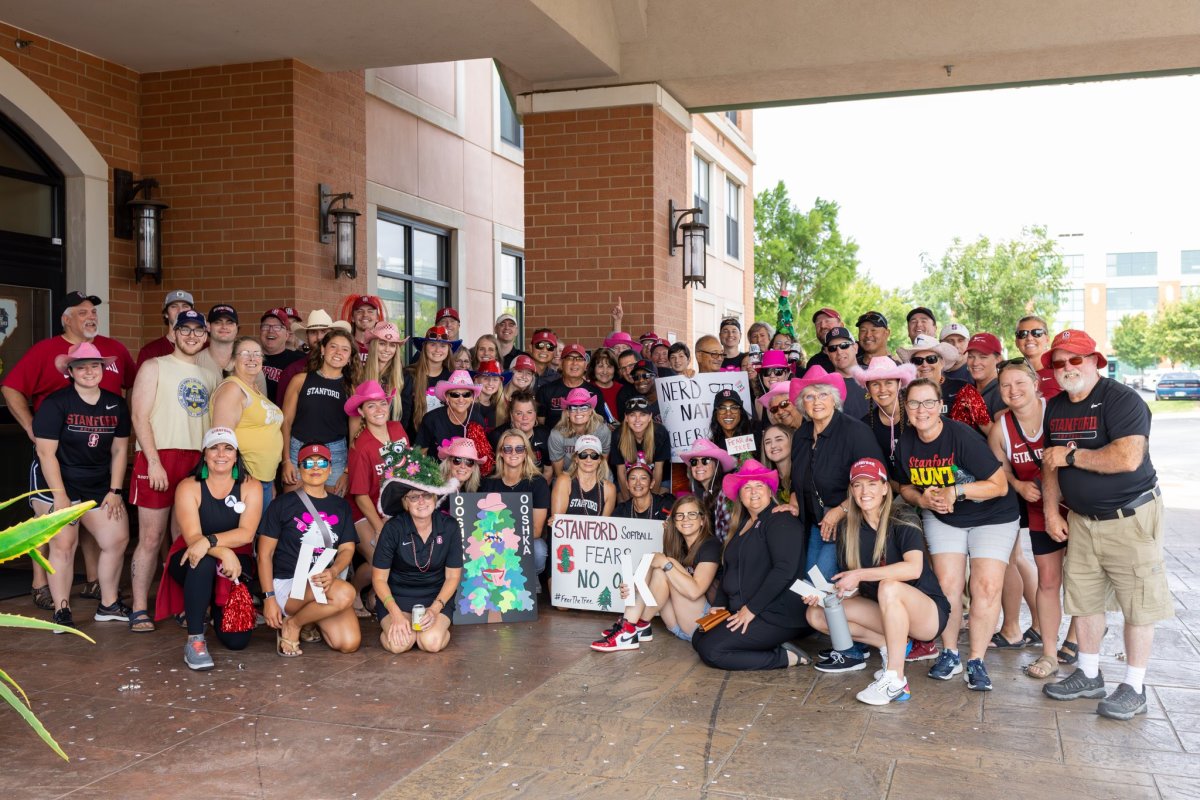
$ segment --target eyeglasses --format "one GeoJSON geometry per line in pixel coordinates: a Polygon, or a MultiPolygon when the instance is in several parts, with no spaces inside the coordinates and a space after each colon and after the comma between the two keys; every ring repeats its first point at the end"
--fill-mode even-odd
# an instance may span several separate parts
{"type": "Polygon", "coordinates": [[[534,344],[534,349],[545,350],[553,350],[557,347],[555,344],[545,341],[534,344]]]}
{"type": "Polygon", "coordinates": [[[526,447],[523,443],[516,445],[505,445],[501,447],[501,452],[504,454],[524,454],[526,451],[526,447]]]}
{"type": "Polygon", "coordinates": [[[941,406],[941,401],[937,399],[928,399],[922,401],[912,400],[908,400],[905,404],[908,409],[914,411],[920,408],[923,408],[927,410],[932,410],[941,406]]]}
{"type": "Polygon", "coordinates": [[[934,354],[926,356],[913,355],[910,359],[910,363],[914,365],[919,366],[926,364],[932,365],[938,363],[941,359],[940,355],[934,354]]]}
{"type": "Polygon", "coordinates": [[[826,391],[824,392],[816,392],[806,393],[800,397],[803,403],[810,403],[815,402],[818,400],[825,400],[832,396],[831,392],[826,391]]]}
{"type": "Polygon", "coordinates": [[[723,404],[718,406],[716,410],[719,412],[741,411],[741,407],[739,405],[729,404],[723,404]]]}
{"type": "Polygon", "coordinates": [[[471,398],[474,396],[472,392],[468,391],[446,391],[445,396],[450,399],[464,399],[471,398]]]}
{"type": "Polygon", "coordinates": [[[1053,369],[1058,370],[1064,369],[1069,364],[1072,366],[1080,366],[1084,361],[1086,357],[1075,355],[1077,356],[1072,356],[1065,360],[1055,360],[1051,361],[1053,369]]]}
{"type": "Polygon", "coordinates": [[[176,334],[188,338],[201,338],[207,335],[207,331],[200,328],[184,327],[176,330],[176,334]]]}
{"type": "Polygon", "coordinates": [[[250,351],[243,351],[236,352],[236,356],[245,360],[258,361],[262,360],[263,356],[262,352],[250,351]]]}
{"type": "Polygon", "coordinates": [[[697,350],[697,353],[707,356],[711,358],[720,358],[724,356],[724,351],[711,351],[697,350]]]}
{"type": "Polygon", "coordinates": [[[284,328],[284,326],[279,324],[261,324],[261,330],[265,332],[270,331],[282,331],[284,328]]]}
{"type": "Polygon", "coordinates": [[[421,503],[430,502],[435,499],[433,494],[427,492],[417,491],[410,491],[405,495],[409,503],[421,503]]]}
{"type": "Polygon", "coordinates": [[[689,466],[693,467],[698,466],[708,466],[715,460],[711,457],[694,457],[689,459],[689,466]]]}
{"type": "Polygon", "coordinates": [[[1035,338],[1043,338],[1048,334],[1045,328],[1035,328],[1034,329],[1024,330],[1018,330],[1015,335],[1015,338],[1020,341],[1032,336],[1035,338]]]}
{"type": "Polygon", "coordinates": [[[583,451],[585,452],[576,453],[575,458],[582,460],[594,460],[598,461],[602,458],[601,454],[590,451],[583,451]]]}
{"type": "Polygon", "coordinates": [[[791,407],[792,403],[788,400],[783,400],[776,404],[769,406],[770,413],[775,414],[784,409],[791,407]]]}
{"type": "Polygon", "coordinates": [[[701,512],[693,511],[687,512],[676,512],[673,516],[676,521],[693,520],[697,520],[702,516],[701,512]]]}
{"type": "Polygon", "coordinates": [[[592,407],[588,405],[572,405],[567,407],[567,411],[571,413],[588,412],[592,411],[592,407]]]}
{"type": "Polygon", "coordinates": [[[759,371],[764,377],[784,377],[790,374],[790,370],[782,367],[776,368],[767,368],[759,371]]]}
{"type": "Polygon", "coordinates": [[[451,457],[450,460],[453,465],[460,466],[466,465],[467,466],[473,466],[477,462],[473,459],[462,457],[451,457]]]}
{"type": "Polygon", "coordinates": [[[826,345],[825,349],[827,353],[834,353],[840,350],[845,350],[855,346],[856,343],[852,342],[844,342],[842,343],[826,345]]]}
{"type": "Polygon", "coordinates": [[[330,467],[331,463],[328,459],[321,457],[317,458],[307,458],[301,461],[300,467],[305,470],[320,469],[326,469],[330,467]]]}

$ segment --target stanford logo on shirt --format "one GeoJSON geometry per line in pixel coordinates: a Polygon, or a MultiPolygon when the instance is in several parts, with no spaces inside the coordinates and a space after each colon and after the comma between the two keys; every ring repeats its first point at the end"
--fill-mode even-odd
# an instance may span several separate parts
{"type": "Polygon", "coordinates": [[[100,439],[99,435],[95,433],[91,433],[88,438],[87,445],[90,448],[94,448],[98,446],[100,439]]]}

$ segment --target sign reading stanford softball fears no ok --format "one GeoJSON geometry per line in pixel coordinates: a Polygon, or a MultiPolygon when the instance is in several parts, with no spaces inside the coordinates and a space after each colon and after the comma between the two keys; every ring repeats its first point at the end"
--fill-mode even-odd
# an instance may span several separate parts
{"type": "Polygon", "coordinates": [[[740,395],[747,413],[751,413],[751,399],[748,377],[746,372],[732,372],[698,373],[695,377],[675,376],[656,379],[656,390],[661,419],[669,434],[674,462],[681,462],[680,452],[690,449],[696,438],[710,438],[710,426],[712,418],[712,397],[724,389],[732,389],[740,395]]]}
{"type": "Polygon", "coordinates": [[[663,523],[659,521],[603,517],[560,515],[555,518],[551,526],[551,604],[557,607],[604,611],[625,607],[620,598],[619,585],[623,582],[630,583],[628,577],[621,574],[623,558],[636,565],[644,554],[662,552],[663,523]]]}

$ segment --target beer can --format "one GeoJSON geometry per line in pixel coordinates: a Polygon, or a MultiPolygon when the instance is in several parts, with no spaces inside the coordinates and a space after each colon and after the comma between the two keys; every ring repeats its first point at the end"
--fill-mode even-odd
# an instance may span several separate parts
{"type": "Polygon", "coordinates": [[[415,604],[412,608],[411,614],[412,620],[412,627],[414,631],[418,631],[422,630],[420,622],[426,614],[426,609],[423,605],[415,604]]]}

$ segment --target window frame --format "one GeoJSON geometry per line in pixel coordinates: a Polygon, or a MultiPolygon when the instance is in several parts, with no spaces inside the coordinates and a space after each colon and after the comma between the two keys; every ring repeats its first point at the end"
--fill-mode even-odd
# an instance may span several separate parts
{"type": "Polygon", "coordinates": [[[450,305],[453,272],[451,242],[452,230],[419,221],[396,213],[381,209],[376,213],[377,239],[379,223],[395,225],[405,230],[403,245],[404,266],[402,271],[381,266],[377,252],[376,266],[377,294],[387,303],[403,303],[403,318],[395,317],[389,319],[397,324],[402,336],[422,336],[425,331],[414,328],[416,313],[413,285],[436,286],[438,309],[450,305]],[[445,278],[431,279],[413,274],[413,231],[419,231],[436,236],[438,241],[438,273],[445,278]],[[402,300],[397,298],[394,290],[385,288],[379,280],[381,278],[399,281],[406,284],[402,300]]]}
{"type": "Polygon", "coordinates": [[[513,315],[517,320],[517,337],[513,347],[524,350],[525,298],[525,256],[523,251],[514,248],[503,246],[500,251],[502,262],[500,292],[503,308],[501,314],[507,309],[508,301],[512,302],[515,308],[513,315]],[[504,291],[504,268],[503,260],[506,256],[517,261],[516,272],[516,284],[517,294],[509,294],[504,291]]]}
{"type": "Polygon", "coordinates": [[[726,174],[726,232],[725,256],[741,261],[742,255],[741,210],[743,186],[726,174]]]}
{"type": "Polygon", "coordinates": [[[710,244],[710,232],[712,227],[711,210],[711,191],[713,163],[702,156],[699,151],[693,149],[693,161],[692,165],[693,179],[693,206],[702,209],[702,222],[709,227],[705,231],[705,243],[710,244]],[[700,164],[704,164],[705,179],[702,183],[699,178],[700,164]],[[704,188],[703,196],[699,191],[701,184],[704,188]]]}

